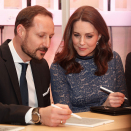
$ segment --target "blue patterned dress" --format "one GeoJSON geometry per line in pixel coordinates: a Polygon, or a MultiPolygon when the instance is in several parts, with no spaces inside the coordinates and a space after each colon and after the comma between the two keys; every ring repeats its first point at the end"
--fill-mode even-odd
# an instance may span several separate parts
{"type": "MultiPolygon", "coordinates": [[[[103,104],[106,100],[109,94],[104,92],[100,90],[100,86],[102,86],[115,92],[121,92],[125,94],[127,96],[125,80],[123,67],[121,59],[119,55],[115,52],[113,52],[113,59],[109,62],[108,63],[108,70],[105,75],[99,76],[94,75],[94,71],[95,72],[97,68],[95,64],[94,65],[94,61],[93,57],[88,59],[84,59],[76,58],[76,61],[81,64],[84,69],[79,73],[73,73],[66,75],[65,76],[65,71],[60,65],[56,64],[52,64],[50,69],[51,75],[51,86],[54,103],[68,104],[73,113],[80,112],[84,112],[89,111],[91,106],[99,106],[103,104]]],[[[124,106],[128,105],[126,101],[124,102],[124,106]]]]}

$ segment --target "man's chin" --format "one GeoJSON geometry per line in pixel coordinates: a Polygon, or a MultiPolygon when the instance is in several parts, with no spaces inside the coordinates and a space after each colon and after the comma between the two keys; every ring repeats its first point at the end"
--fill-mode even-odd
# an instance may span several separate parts
{"type": "Polygon", "coordinates": [[[44,59],[43,58],[45,54],[46,53],[42,53],[38,54],[32,55],[32,58],[38,60],[44,59]]]}
{"type": "Polygon", "coordinates": [[[35,59],[39,60],[43,59],[44,55],[43,54],[39,56],[35,59]]]}

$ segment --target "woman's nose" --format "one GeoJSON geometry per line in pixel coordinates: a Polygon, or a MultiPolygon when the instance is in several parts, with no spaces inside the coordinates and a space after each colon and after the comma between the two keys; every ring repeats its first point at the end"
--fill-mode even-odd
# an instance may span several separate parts
{"type": "Polygon", "coordinates": [[[80,39],[80,45],[84,45],[85,43],[85,39],[86,38],[82,37],[80,39]]]}

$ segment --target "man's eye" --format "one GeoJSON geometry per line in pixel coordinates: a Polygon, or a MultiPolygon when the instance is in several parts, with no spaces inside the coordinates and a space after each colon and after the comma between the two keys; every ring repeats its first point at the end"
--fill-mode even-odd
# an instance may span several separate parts
{"type": "Polygon", "coordinates": [[[53,36],[48,37],[51,39],[53,36]]]}
{"type": "Polygon", "coordinates": [[[39,37],[43,37],[43,35],[38,35],[39,37]]]}

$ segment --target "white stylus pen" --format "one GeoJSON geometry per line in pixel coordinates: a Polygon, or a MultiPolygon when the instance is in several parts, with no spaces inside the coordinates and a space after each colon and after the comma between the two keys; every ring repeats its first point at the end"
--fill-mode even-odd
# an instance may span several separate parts
{"type": "MultiPolygon", "coordinates": [[[[79,119],[81,119],[83,118],[73,113],[71,113],[71,115],[79,119]]],[[[62,109],[62,108],[53,104],[51,104],[51,106],[57,108],[62,109]]]]}
{"type": "MultiPolygon", "coordinates": [[[[101,86],[100,87],[101,89],[110,93],[114,93],[114,92],[101,86]]],[[[128,100],[125,96],[124,99],[127,99],[128,100]]]]}

